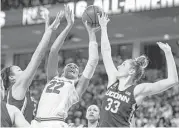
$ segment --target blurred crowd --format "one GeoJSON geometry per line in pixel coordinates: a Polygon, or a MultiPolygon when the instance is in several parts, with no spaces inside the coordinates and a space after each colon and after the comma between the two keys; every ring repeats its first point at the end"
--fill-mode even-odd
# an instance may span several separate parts
{"type": "MultiPolygon", "coordinates": [[[[150,97],[147,97],[135,114],[135,120],[136,126],[141,127],[174,127],[179,126],[179,102],[178,104],[179,98],[179,85],[178,85],[160,94],[155,95],[150,97]]],[[[107,77],[104,66],[102,60],[100,56],[100,60],[94,75],[86,92],[82,95],[82,100],[71,108],[68,114],[69,114],[67,119],[66,120],[67,123],[73,123],[76,125],[74,126],[84,125],[88,122],[85,118],[86,110],[89,105],[94,104],[98,105],[100,108],[102,101],[102,99],[106,90],[107,82],[107,77]]],[[[45,69],[39,69],[33,82],[31,88],[31,93],[34,98],[38,102],[40,98],[40,95],[46,83],[46,78],[45,69]]],[[[163,78],[166,77],[166,71],[164,70],[152,69],[147,69],[144,77],[142,81],[140,82],[154,82],[163,78]]],[[[80,57],[64,59],[61,55],[59,58],[59,72],[60,74],[63,69],[64,65],[70,62],[75,62],[80,68],[81,72],[82,72],[87,62],[87,59],[81,58],[80,57]]],[[[114,56],[113,59],[116,65],[120,64],[123,62],[123,58],[120,56],[114,56]]]]}

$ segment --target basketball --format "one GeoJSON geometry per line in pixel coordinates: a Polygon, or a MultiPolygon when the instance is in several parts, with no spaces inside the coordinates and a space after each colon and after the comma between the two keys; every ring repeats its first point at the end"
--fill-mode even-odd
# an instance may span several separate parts
{"type": "Polygon", "coordinates": [[[88,24],[89,25],[93,28],[95,28],[99,26],[100,26],[99,23],[97,14],[99,14],[101,17],[102,11],[103,10],[99,7],[92,5],[91,5],[87,7],[83,13],[82,18],[83,24],[86,20],[88,24]]]}

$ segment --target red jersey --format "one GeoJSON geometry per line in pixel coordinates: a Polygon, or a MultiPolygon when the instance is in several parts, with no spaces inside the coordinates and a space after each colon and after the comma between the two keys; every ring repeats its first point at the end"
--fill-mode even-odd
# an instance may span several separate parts
{"type": "Polygon", "coordinates": [[[131,86],[125,90],[124,91],[120,91],[118,90],[119,80],[109,87],[103,99],[102,106],[100,114],[100,127],[129,127],[132,120],[133,115],[136,109],[137,109],[137,105],[134,96],[134,90],[135,86],[131,86]]]}

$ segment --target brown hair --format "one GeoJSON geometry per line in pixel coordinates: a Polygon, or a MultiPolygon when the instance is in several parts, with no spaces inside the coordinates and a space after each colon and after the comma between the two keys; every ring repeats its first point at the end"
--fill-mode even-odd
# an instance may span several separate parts
{"type": "Polygon", "coordinates": [[[5,90],[7,90],[10,86],[10,81],[9,76],[12,75],[11,68],[13,66],[8,66],[10,67],[7,67],[1,70],[1,75],[4,85],[5,90]]]}
{"type": "Polygon", "coordinates": [[[141,56],[136,58],[132,60],[132,64],[135,70],[135,73],[134,80],[138,82],[142,77],[144,74],[145,69],[148,65],[149,62],[147,57],[145,55],[141,55],[141,56]]]}

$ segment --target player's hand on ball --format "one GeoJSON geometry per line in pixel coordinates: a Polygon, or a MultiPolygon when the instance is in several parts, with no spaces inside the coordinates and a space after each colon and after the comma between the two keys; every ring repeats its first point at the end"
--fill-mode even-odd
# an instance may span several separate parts
{"type": "Polygon", "coordinates": [[[161,42],[157,42],[157,43],[161,50],[162,49],[165,53],[170,52],[171,52],[171,48],[166,42],[166,44],[161,42]]]}
{"type": "Polygon", "coordinates": [[[100,31],[100,26],[95,28],[90,27],[90,24],[89,26],[86,20],[84,24],[89,34],[90,33],[94,32],[94,33],[98,31],[99,29],[100,31]]]}
{"type": "Polygon", "coordinates": [[[101,16],[98,14],[97,13],[98,17],[99,23],[101,27],[106,26],[107,26],[107,23],[111,20],[107,17],[109,16],[103,11],[101,16]]]}
{"type": "Polygon", "coordinates": [[[74,23],[74,14],[72,10],[70,10],[69,6],[65,5],[64,4],[65,8],[65,15],[68,25],[72,26],[74,23]]]}
{"type": "MultiPolygon", "coordinates": [[[[53,30],[56,30],[60,24],[60,22],[64,15],[64,12],[62,11],[60,12],[58,12],[55,19],[51,25],[50,26],[46,25],[49,27],[45,27],[53,30]]],[[[49,23],[49,21],[46,22],[49,23]]]]}

